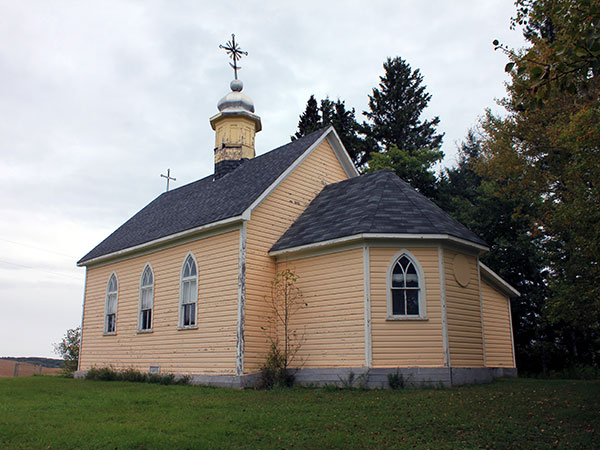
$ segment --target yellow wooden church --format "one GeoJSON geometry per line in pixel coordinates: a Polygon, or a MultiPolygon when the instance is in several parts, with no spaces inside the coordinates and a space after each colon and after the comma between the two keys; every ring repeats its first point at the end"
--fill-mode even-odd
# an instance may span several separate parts
{"type": "Polygon", "coordinates": [[[373,386],[385,386],[387,373],[399,371],[411,382],[441,383],[448,385],[488,381],[497,376],[516,376],[509,297],[520,294],[478,260],[487,244],[389,171],[382,171],[360,176],[332,126],[255,157],[255,136],[262,124],[240,80],[234,80],[210,122],[215,132],[215,174],[161,194],[77,262],[87,268],[78,377],[94,366],[190,375],[193,382],[238,387],[253,384],[269,350],[271,281],[278,272],[289,267],[297,276],[304,306],[292,318],[292,326],[303,332],[303,342],[295,359],[298,382],[335,383],[352,371],[373,386]]]}

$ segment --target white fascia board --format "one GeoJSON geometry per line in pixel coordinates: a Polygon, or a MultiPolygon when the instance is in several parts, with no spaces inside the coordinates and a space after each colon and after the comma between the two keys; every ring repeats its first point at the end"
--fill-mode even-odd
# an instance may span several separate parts
{"type": "Polygon", "coordinates": [[[360,175],[348,153],[335,129],[331,126],[326,133],[328,142],[333,149],[344,170],[350,179],[360,175]]]}
{"type": "Polygon", "coordinates": [[[482,271],[482,275],[494,284],[498,288],[503,292],[510,297],[521,297],[521,293],[514,288],[504,280],[490,268],[481,262],[478,263],[482,271]]]}
{"type": "Polygon", "coordinates": [[[363,233],[304,245],[285,249],[270,251],[269,256],[277,256],[288,253],[292,253],[320,248],[326,246],[335,245],[363,239],[411,240],[436,241],[444,240],[453,242],[479,250],[486,251],[487,247],[459,238],[445,234],[422,234],[398,233],[394,234],[378,233],[363,233]]]}
{"type": "Polygon", "coordinates": [[[234,223],[244,221],[243,215],[232,217],[176,233],[157,239],[110,253],[93,258],[77,264],[80,267],[96,264],[106,260],[124,256],[141,250],[170,242],[191,235],[234,223]]]}
{"type": "Polygon", "coordinates": [[[285,180],[326,138],[332,146],[337,157],[349,177],[353,177],[359,175],[344,147],[332,126],[330,126],[324,133],[273,182],[244,212],[242,216],[245,220],[249,220],[252,211],[257,207],[285,180]],[[333,134],[335,138],[329,138],[333,134]]]}

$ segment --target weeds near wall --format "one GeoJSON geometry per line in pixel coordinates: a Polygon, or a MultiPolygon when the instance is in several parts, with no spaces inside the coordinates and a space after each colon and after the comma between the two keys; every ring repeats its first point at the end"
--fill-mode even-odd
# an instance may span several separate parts
{"type": "Polygon", "coordinates": [[[397,370],[395,371],[397,372],[387,374],[387,378],[389,387],[394,390],[401,389],[403,389],[406,385],[407,379],[405,379],[403,375],[397,370]]]}
{"type": "Polygon", "coordinates": [[[172,374],[155,374],[145,373],[133,368],[122,370],[116,370],[111,367],[106,367],[98,368],[94,367],[89,369],[85,377],[88,380],[113,381],[122,381],[146,383],[161,384],[161,385],[186,384],[190,384],[190,377],[186,376],[176,377],[172,374]]]}

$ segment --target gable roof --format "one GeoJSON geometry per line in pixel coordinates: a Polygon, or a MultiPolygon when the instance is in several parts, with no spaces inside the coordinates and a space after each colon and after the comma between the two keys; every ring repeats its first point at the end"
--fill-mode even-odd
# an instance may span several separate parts
{"type": "Polygon", "coordinates": [[[235,169],[221,178],[216,179],[211,175],[197,181],[162,194],[137,213],[77,262],[78,266],[96,258],[148,243],[182,232],[242,215],[272,185],[277,181],[291,165],[316,143],[334,130],[330,127],[318,131],[252,159],[246,160],[235,169]]]}
{"type": "Polygon", "coordinates": [[[475,234],[451,217],[423,195],[419,193],[389,170],[382,170],[326,186],[300,216],[271,248],[271,252],[279,251],[350,236],[365,234],[409,235],[422,237],[449,236],[468,241],[480,247],[487,247],[486,243],[475,234]]]}

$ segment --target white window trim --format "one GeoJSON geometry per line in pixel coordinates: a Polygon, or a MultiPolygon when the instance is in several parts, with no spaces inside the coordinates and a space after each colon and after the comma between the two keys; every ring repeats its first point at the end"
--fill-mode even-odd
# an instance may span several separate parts
{"type": "Polygon", "coordinates": [[[137,333],[150,333],[153,331],[154,313],[154,298],[155,274],[152,266],[148,261],[144,267],[141,274],[139,284],[139,291],[138,314],[138,320],[137,333]],[[142,319],[141,315],[142,311],[142,285],[143,277],[147,267],[149,268],[152,274],[152,304],[151,313],[150,328],[142,329],[142,319]]]}
{"type": "Polygon", "coordinates": [[[113,271],[109,276],[106,287],[105,300],[104,326],[103,331],[103,335],[117,335],[117,319],[118,307],[119,287],[119,283],[118,278],[116,272],[113,271]],[[117,287],[116,291],[117,299],[116,297],[115,320],[115,326],[114,331],[109,332],[107,331],[108,323],[108,301],[109,289],[110,281],[114,275],[116,281],[117,287]]]}
{"type": "Polygon", "coordinates": [[[386,320],[393,321],[428,320],[426,309],[426,290],[424,272],[417,258],[409,251],[404,248],[395,254],[388,266],[386,278],[387,313],[386,320]],[[405,256],[409,258],[416,269],[419,281],[419,315],[394,315],[392,305],[392,274],[395,266],[402,256],[405,256]]]}
{"type": "MultiPolygon", "coordinates": [[[[198,283],[199,273],[199,267],[197,261],[194,254],[190,251],[185,255],[180,271],[179,301],[179,311],[178,330],[198,329],[198,297],[199,287],[198,283]],[[186,262],[189,256],[191,257],[196,267],[196,272],[195,279],[196,283],[195,300],[196,307],[195,310],[196,317],[195,318],[195,324],[186,326],[183,325],[183,282],[185,281],[183,275],[185,267],[186,262]]],[[[193,278],[191,277],[187,277],[186,280],[193,278]]]]}

